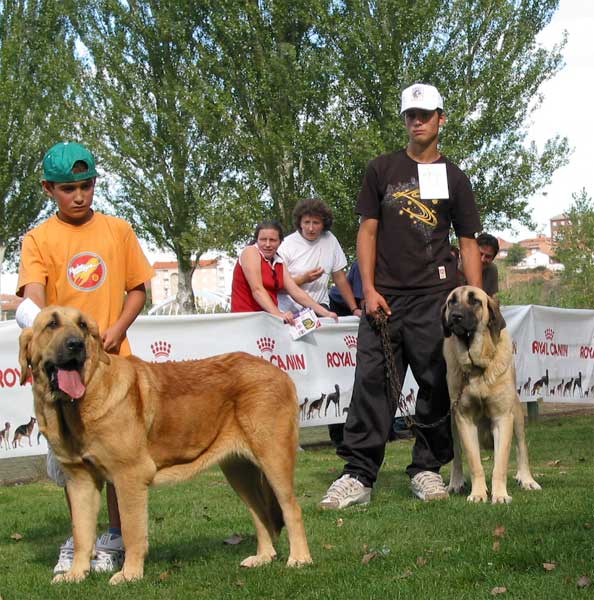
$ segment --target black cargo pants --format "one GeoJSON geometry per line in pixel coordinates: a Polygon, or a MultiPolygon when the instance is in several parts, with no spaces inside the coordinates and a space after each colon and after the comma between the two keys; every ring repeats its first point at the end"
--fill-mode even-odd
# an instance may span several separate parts
{"type": "MultiPolygon", "coordinates": [[[[374,326],[372,317],[365,315],[360,320],[354,388],[344,432],[344,438],[336,453],[346,461],[343,473],[356,477],[366,486],[373,486],[384,458],[385,448],[392,425],[394,414],[386,377],[384,352],[378,329],[374,326]]],[[[449,291],[419,296],[385,297],[392,311],[388,324],[389,335],[396,362],[399,379],[402,385],[408,365],[419,385],[414,419],[421,423],[432,424],[448,413],[450,403],[447,387],[445,361],[442,354],[443,336],[441,321],[441,309],[449,291]]],[[[438,472],[441,466],[451,461],[453,457],[450,417],[438,426],[428,429],[413,427],[416,438],[412,453],[412,461],[406,470],[410,478],[425,470],[438,472]]]]}

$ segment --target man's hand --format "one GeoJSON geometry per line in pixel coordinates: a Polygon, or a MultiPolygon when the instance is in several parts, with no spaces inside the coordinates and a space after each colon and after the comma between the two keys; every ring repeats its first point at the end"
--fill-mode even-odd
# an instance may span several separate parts
{"type": "Polygon", "coordinates": [[[365,309],[366,313],[375,316],[377,312],[380,308],[384,311],[386,315],[391,315],[391,311],[389,306],[385,299],[378,291],[374,289],[365,295],[365,309]]]}
{"type": "Polygon", "coordinates": [[[310,283],[316,280],[324,274],[324,270],[321,266],[306,272],[301,275],[303,283],[310,283]]]}

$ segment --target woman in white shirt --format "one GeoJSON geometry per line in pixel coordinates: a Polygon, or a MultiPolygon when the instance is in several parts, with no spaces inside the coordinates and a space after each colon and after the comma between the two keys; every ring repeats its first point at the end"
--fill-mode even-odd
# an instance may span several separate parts
{"type": "MultiPolygon", "coordinates": [[[[333,220],[332,212],[324,202],[318,199],[304,199],[297,203],[293,212],[293,221],[296,231],[285,238],[279,248],[278,252],[295,283],[318,303],[329,308],[328,284],[331,277],[352,313],[357,316],[362,316],[344,270],[347,265],[346,257],[337,239],[330,231],[333,220]]],[[[280,293],[279,298],[279,309],[297,311],[301,307],[288,295],[280,293]]]]}

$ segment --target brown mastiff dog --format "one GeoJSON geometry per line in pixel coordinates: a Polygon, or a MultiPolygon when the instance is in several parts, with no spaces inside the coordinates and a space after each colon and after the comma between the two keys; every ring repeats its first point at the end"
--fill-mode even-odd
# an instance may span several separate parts
{"type": "Polygon", "coordinates": [[[287,566],[300,566],[311,562],[300,509],[295,496],[293,479],[298,445],[298,404],[293,383],[284,372],[264,360],[245,353],[232,353],[201,360],[151,364],[134,357],[126,358],[105,354],[96,322],[75,309],[49,306],[38,315],[32,328],[23,330],[20,339],[20,361],[23,384],[29,365],[32,369],[35,410],[41,432],[47,437],[67,477],[67,489],[71,504],[75,555],[71,570],[55,577],[54,581],[80,581],[87,576],[94,547],[101,489],[106,479],[114,484],[118,498],[126,554],[123,568],[110,579],[113,584],[142,578],[144,561],[147,551],[148,485],[183,481],[218,463],[231,485],[247,505],[256,527],[257,552],[243,561],[241,566],[254,567],[268,563],[276,557],[273,543],[286,523],[290,547],[287,566]]]}
{"type": "Polygon", "coordinates": [[[517,472],[515,477],[522,489],[533,490],[541,489],[530,473],[524,427],[524,416],[516,388],[511,339],[497,301],[491,298],[482,289],[463,285],[450,293],[443,308],[444,354],[447,365],[447,378],[453,416],[454,458],[449,488],[453,492],[461,492],[464,486],[460,448],[460,440],[470,468],[472,489],[467,499],[472,502],[487,502],[487,486],[480,455],[480,445],[494,450],[494,466],[492,478],[492,503],[509,503],[512,499],[507,490],[507,471],[513,433],[517,443],[517,472]]]}

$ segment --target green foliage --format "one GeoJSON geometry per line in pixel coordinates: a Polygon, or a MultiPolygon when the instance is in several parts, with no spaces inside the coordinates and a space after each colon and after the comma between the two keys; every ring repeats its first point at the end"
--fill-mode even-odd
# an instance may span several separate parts
{"type": "Polygon", "coordinates": [[[333,3],[329,0],[265,0],[239,3],[235,0],[218,0],[209,2],[210,16],[204,30],[209,42],[214,76],[219,84],[217,102],[224,106],[227,118],[233,129],[234,158],[263,191],[272,211],[288,231],[292,230],[291,210],[299,199],[320,192],[316,188],[316,179],[335,143],[330,126],[333,118],[331,108],[338,76],[333,53],[325,38],[330,8],[333,3]]]}
{"type": "Polygon", "coordinates": [[[180,271],[178,300],[185,313],[195,311],[190,277],[201,254],[208,249],[232,251],[238,241],[247,237],[260,213],[258,199],[262,190],[246,179],[242,166],[229,160],[228,146],[234,135],[232,124],[223,119],[226,109],[215,102],[216,82],[212,81],[212,64],[204,43],[203,27],[208,18],[208,9],[203,3],[186,0],[123,2],[116,0],[89,0],[75,18],[76,28],[89,53],[90,64],[87,80],[87,96],[96,119],[88,135],[94,139],[104,167],[113,176],[102,189],[118,212],[132,223],[141,236],[176,253],[180,271]]]}
{"type": "Polygon", "coordinates": [[[530,224],[526,198],[550,181],[553,171],[566,162],[568,151],[566,139],[551,138],[540,152],[526,141],[530,114],[540,104],[539,86],[559,72],[564,38],[550,52],[538,47],[534,39],[551,18],[559,0],[529,0],[520,3],[508,0],[414,0],[354,0],[339,4],[326,1],[271,1],[240,3],[229,0],[213,4],[205,33],[211,41],[212,54],[218,57],[215,74],[221,86],[220,104],[227,106],[229,119],[236,124],[235,156],[250,156],[253,179],[265,190],[274,214],[289,228],[291,211],[298,198],[311,194],[323,198],[335,210],[335,231],[348,253],[353,253],[357,227],[353,211],[367,161],[379,154],[405,146],[406,134],[399,115],[401,90],[416,81],[434,82],[445,96],[448,121],[443,134],[443,152],[464,167],[472,179],[485,227],[504,227],[514,220],[530,224]]]}
{"type": "Polygon", "coordinates": [[[0,266],[6,249],[7,256],[12,256],[18,246],[19,238],[41,218],[50,203],[42,193],[40,163],[44,153],[53,144],[74,133],[76,124],[80,118],[77,97],[80,68],[75,58],[74,38],[68,24],[67,15],[72,6],[71,2],[56,3],[52,0],[0,0],[0,266]]]}
{"type": "Polygon", "coordinates": [[[570,308],[576,307],[573,300],[569,298],[562,274],[558,272],[554,273],[541,266],[530,269],[516,270],[502,263],[498,264],[500,288],[498,297],[503,305],[535,305],[570,308]]]}
{"type": "Polygon", "coordinates": [[[527,249],[515,242],[508,250],[507,255],[504,260],[505,264],[512,266],[519,264],[523,260],[527,254],[527,249]]]}
{"type": "Polygon", "coordinates": [[[521,2],[505,0],[380,0],[353,0],[336,6],[336,26],[330,36],[339,60],[341,110],[346,129],[357,129],[351,144],[331,150],[330,164],[340,155],[351,168],[351,176],[342,178],[348,186],[342,193],[353,201],[359,188],[351,185],[363,173],[360,161],[347,159],[352,150],[359,156],[361,137],[367,138],[368,157],[402,147],[407,139],[399,114],[401,89],[417,81],[434,83],[444,96],[448,121],[441,136],[443,153],[462,166],[471,178],[485,229],[506,227],[514,220],[530,225],[526,198],[550,181],[552,173],[567,160],[568,148],[566,139],[551,138],[541,151],[526,143],[530,112],[540,105],[539,86],[558,72],[562,65],[561,51],[564,39],[551,52],[537,46],[535,37],[549,21],[558,4],[557,0],[529,0],[521,2]]]}
{"type": "Polygon", "coordinates": [[[43,151],[60,135],[54,132],[42,139],[47,123],[63,123],[56,115],[85,115],[75,121],[78,135],[93,147],[109,177],[102,188],[106,196],[143,237],[176,253],[180,268],[179,301],[191,311],[191,274],[197,259],[207,249],[233,250],[266,212],[278,218],[290,229],[292,207],[299,198],[320,196],[335,210],[335,231],[349,255],[353,253],[357,224],[353,211],[366,164],[377,154],[403,147],[407,136],[399,115],[401,90],[417,80],[436,84],[445,97],[448,120],[443,133],[443,152],[466,169],[473,182],[485,228],[506,226],[513,220],[529,223],[526,199],[550,180],[552,172],[567,160],[567,141],[553,137],[541,150],[526,143],[530,112],[539,106],[538,88],[561,69],[564,38],[550,51],[536,45],[536,36],[549,22],[559,0],[352,0],[338,3],[328,0],[84,0],[57,4],[44,0],[14,1],[1,3],[2,74],[0,124],[9,143],[0,142],[0,191],[5,197],[38,202],[2,213],[0,223],[11,224],[0,237],[14,240],[25,227],[21,214],[37,215],[44,200],[25,176],[33,171],[43,151]],[[79,61],[84,67],[84,77],[73,63],[73,41],[64,15],[71,14],[71,22],[84,45],[79,61]],[[28,161],[16,174],[5,175],[21,156],[28,161]],[[24,117],[15,121],[10,110],[22,106],[24,117]],[[6,31],[19,32],[12,46],[6,42],[6,31]],[[85,94],[75,97],[75,85],[82,80],[85,94]],[[4,64],[9,57],[16,64],[11,76],[4,64]]]}
{"type": "Polygon", "coordinates": [[[564,140],[551,139],[541,154],[525,144],[528,112],[538,104],[537,88],[561,68],[560,45],[549,52],[536,47],[535,36],[549,21],[558,1],[528,0],[520,4],[506,0],[449,1],[355,0],[340,5],[327,0],[268,0],[239,3],[232,0],[123,2],[116,0],[89,0],[77,27],[89,50],[95,74],[89,89],[101,127],[100,134],[106,167],[119,177],[119,191],[113,195],[118,207],[145,236],[176,251],[182,272],[193,268],[188,255],[210,248],[221,247],[246,235],[241,225],[252,225],[266,207],[290,230],[292,208],[298,199],[316,194],[335,209],[335,231],[348,252],[352,254],[357,226],[353,210],[366,163],[376,154],[404,146],[406,135],[399,116],[400,90],[417,79],[435,83],[445,95],[449,120],[444,133],[443,151],[466,166],[474,184],[486,225],[505,225],[512,219],[529,222],[524,199],[548,181],[553,170],[565,161],[567,150],[564,140]]]}
{"type": "Polygon", "coordinates": [[[550,286],[542,279],[535,279],[528,282],[518,283],[506,289],[501,289],[497,295],[502,305],[529,305],[556,306],[556,296],[550,286]]]}
{"type": "Polygon", "coordinates": [[[556,255],[558,259],[564,266],[559,306],[575,308],[592,308],[594,304],[594,205],[586,190],[582,188],[581,192],[572,194],[574,202],[567,212],[570,224],[564,226],[559,230],[556,242],[556,255]]]}

